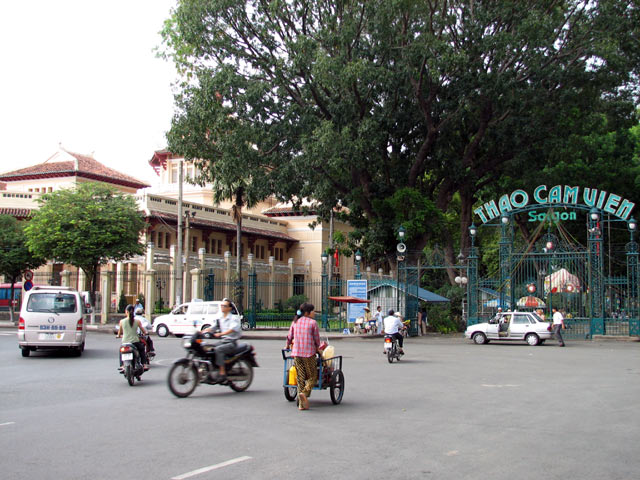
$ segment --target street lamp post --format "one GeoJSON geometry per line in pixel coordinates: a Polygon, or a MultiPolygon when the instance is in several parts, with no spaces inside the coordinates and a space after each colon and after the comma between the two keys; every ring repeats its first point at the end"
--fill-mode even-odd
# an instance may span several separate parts
{"type": "Polygon", "coordinates": [[[472,223],[469,227],[469,232],[471,244],[467,265],[468,280],[467,287],[467,309],[468,313],[467,320],[467,325],[478,323],[478,316],[477,312],[478,306],[478,278],[477,274],[478,266],[478,258],[475,246],[475,239],[477,235],[477,227],[472,223]]]}
{"type": "Polygon", "coordinates": [[[323,252],[321,256],[322,267],[321,282],[322,309],[322,324],[324,329],[326,330],[328,325],[328,277],[326,269],[327,268],[328,256],[326,252],[323,252]]]}
{"type": "MultiPolygon", "coordinates": [[[[468,279],[462,269],[464,265],[465,258],[463,253],[461,251],[457,257],[460,267],[460,275],[455,277],[454,282],[461,288],[467,289],[466,288],[468,282],[468,279]]],[[[464,320],[465,317],[464,298],[464,294],[461,303],[461,315],[464,320]]]]}
{"type": "Polygon", "coordinates": [[[167,281],[158,279],[155,283],[159,291],[159,299],[162,307],[164,307],[164,302],[162,296],[162,291],[166,286],[166,282],[167,281]]]}
{"type": "Polygon", "coordinates": [[[358,249],[355,254],[355,264],[356,270],[355,279],[357,280],[361,279],[361,274],[360,265],[362,258],[361,252],[358,249]]]}
{"type": "Polygon", "coordinates": [[[637,221],[633,218],[629,218],[627,225],[630,235],[630,241],[627,246],[627,283],[628,287],[627,302],[627,311],[629,318],[629,335],[640,335],[640,321],[638,317],[638,307],[640,299],[640,277],[639,279],[640,269],[638,259],[638,245],[634,239],[634,235],[637,229],[637,221]]]}
{"type": "Polygon", "coordinates": [[[404,242],[403,243],[406,231],[402,225],[397,229],[397,237],[399,241],[397,245],[397,281],[396,290],[397,300],[396,311],[400,311],[400,281],[400,270],[401,264],[404,260],[404,255],[406,252],[407,248],[404,242]]]}

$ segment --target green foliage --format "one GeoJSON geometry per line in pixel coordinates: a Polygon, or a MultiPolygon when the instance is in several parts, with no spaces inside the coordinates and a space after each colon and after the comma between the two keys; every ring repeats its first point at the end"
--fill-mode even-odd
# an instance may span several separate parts
{"type": "Polygon", "coordinates": [[[91,292],[95,291],[95,275],[99,266],[111,260],[117,261],[126,259],[144,252],[144,246],[140,241],[140,234],[145,226],[143,214],[138,210],[134,197],[117,191],[108,185],[97,183],[81,183],[75,189],[61,190],[43,195],[39,200],[40,208],[35,211],[25,230],[29,250],[40,257],[53,259],[77,266],[83,270],[92,283],[91,292]]]}
{"type": "Polygon", "coordinates": [[[295,295],[291,297],[284,302],[284,308],[288,310],[292,310],[295,312],[303,302],[304,303],[308,301],[308,297],[303,294],[295,295]]]}
{"type": "Polygon", "coordinates": [[[118,305],[118,313],[125,313],[126,308],[128,304],[128,302],[124,294],[124,292],[121,292],[120,295],[118,305]]]}
{"type": "MultiPolygon", "coordinates": [[[[14,217],[7,215],[0,215],[0,275],[4,276],[7,282],[13,284],[19,281],[24,271],[28,269],[34,269],[45,263],[45,259],[40,256],[32,254],[26,246],[26,240],[23,225],[18,222],[14,217]]],[[[9,308],[11,317],[13,319],[14,306],[11,304],[9,308]]],[[[9,298],[15,298],[16,291],[12,291],[9,298]]]]}
{"type": "Polygon", "coordinates": [[[605,133],[631,126],[640,62],[640,49],[636,37],[640,11],[636,3],[621,0],[603,1],[527,2],[526,8],[514,8],[512,2],[390,2],[385,0],[268,2],[213,0],[180,1],[163,31],[165,57],[171,59],[183,76],[176,99],[177,112],[169,137],[169,148],[192,159],[202,158],[210,176],[220,176],[228,185],[243,182],[256,198],[273,191],[281,199],[315,198],[324,220],[335,205],[345,207],[338,216],[355,226],[354,240],[358,240],[367,259],[393,254],[396,242],[394,232],[400,222],[409,231],[410,249],[418,253],[431,241],[452,244],[452,222],[460,222],[461,245],[468,245],[466,227],[471,221],[473,204],[506,174],[537,173],[559,157],[564,147],[593,130],[598,118],[607,118],[605,133]]]}
{"type": "Polygon", "coordinates": [[[43,257],[32,254],[26,245],[26,239],[23,225],[18,222],[14,217],[7,215],[0,215],[0,275],[4,275],[8,282],[15,282],[19,280],[25,270],[37,268],[45,262],[43,257]]]}

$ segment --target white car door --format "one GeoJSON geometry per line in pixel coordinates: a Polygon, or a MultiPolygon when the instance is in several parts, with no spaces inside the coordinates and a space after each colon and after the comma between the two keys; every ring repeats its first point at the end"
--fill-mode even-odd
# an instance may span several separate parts
{"type": "Polygon", "coordinates": [[[522,313],[518,314],[514,314],[511,321],[511,325],[509,331],[509,338],[519,339],[523,338],[529,331],[533,331],[533,326],[530,322],[529,317],[526,313],[522,313]]]}
{"type": "Polygon", "coordinates": [[[187,316],[188,304],[181,304],[172,311],[171,317],[172,323],[169,327],[170,331],[174,334],[182,334],[187,333],[186,329],[187,321],[187,316]]]}
{"type": "Polygon", "coordinates": [[[187,313],[185,325],[185,333],[190,334],[197,330],[200,330],[204,324],[206,317],[206,305],[200,301],[195,303],[191,303],[189,309],[187,313]]]}
{"type": "Polygon", "coordinates": [[[498,331],[499,325],[497,321],[497,319],[491,319],[487,326],[486,330],[486,334],[489,339],[493,339],[498,338],[498,331]],[[490,323],[493,322],[495,323],[490,323]]]}

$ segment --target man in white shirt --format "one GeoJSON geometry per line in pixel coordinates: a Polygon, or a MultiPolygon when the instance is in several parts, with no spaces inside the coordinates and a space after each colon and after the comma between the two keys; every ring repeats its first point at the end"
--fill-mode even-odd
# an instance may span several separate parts
{"type": "Polygon", "coordinates": [[[556,307],[552,308],[553,316],[553,331],[555,336],[559,343],[560,348],[565,346],[563,338],[561,334],[561,329],[565,328],[564,322],[564,318],[562,314],[556,307]]]}
{"type": "MultiPolygon", "coordinates": [[[[237,317],[232,314],[232,306],[230,300],[225,298],[221,303],[220,307],[222,311],[222,317],[218,320],[219,332],[213,334],[214,337],[221,340],[215,344],[215,351],[216,363],[219,368],[219,375],[213,379],[222,382],[226,381],[225,361],[225,356],[230,354],[236,348],[236,340],[242,336],[241,324],[237,317]]],[[[212,332],[211,327],[205,331],[212,332]]]]}
{"type": "Polygon", "coordinates": [[[384,331],[385,335],[389,335],[395,338],[398,342],[399,347],[399,352],[404,355],[403,346],[403,337],[399,330],[405,327],[400,318],[394,315],[394,311],[392,309],[388,311],[388,316],[384,320],[384,331]]]}

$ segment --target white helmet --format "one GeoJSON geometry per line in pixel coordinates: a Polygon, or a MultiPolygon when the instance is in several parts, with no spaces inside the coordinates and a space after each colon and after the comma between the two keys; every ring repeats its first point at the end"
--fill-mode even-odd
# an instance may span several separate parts
{"type": "Polygon", "coordinates": [[[144,312],[144,308],[141,306],[139,306],[135,308],[134,313],[136,315],[142,315],[144,312]]]}

